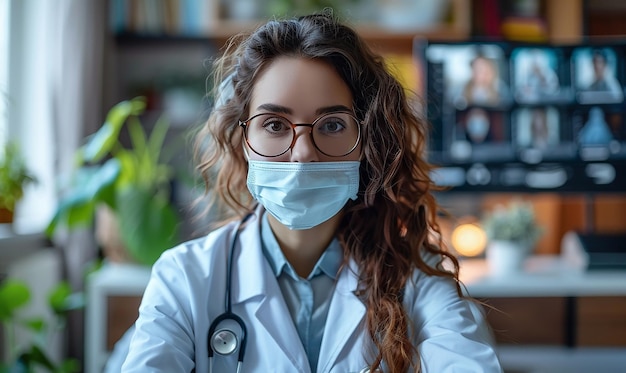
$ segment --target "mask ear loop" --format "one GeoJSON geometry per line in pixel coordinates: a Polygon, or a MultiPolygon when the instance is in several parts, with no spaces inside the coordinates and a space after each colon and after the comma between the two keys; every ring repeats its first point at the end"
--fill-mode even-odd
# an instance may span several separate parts
{"type": "MultiPolygon", "coordinates": [[[[250,161],[250,157],[248,148],[247,143],[245,139],[245,136],[242,135],[242,139],[241,143],[242,148],[246,163],[247,163],[250,161]]],[[[242,130],[243,132],[243,129],[242,130]]]]}
{"type": "Polygon", "coordinates": [[[215,101],[214,108],[218,108],[228,103],[234,96],[234,87],[233,80],[234,72],[232,72],[224,78],[224,79],[220,84],[217,89],[217,100],[215,101]]]}

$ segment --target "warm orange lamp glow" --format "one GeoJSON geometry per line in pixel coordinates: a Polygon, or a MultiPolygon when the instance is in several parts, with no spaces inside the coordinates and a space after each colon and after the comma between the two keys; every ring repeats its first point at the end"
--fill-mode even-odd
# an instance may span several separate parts
{"type": "Polygon", "coordinates": [[[460,255],[468,257],[476,256],[482,253],[485,249],[487,242],[487,236],[482,228],[475,224],[466,223],[458,226],[453,230],[451,238],[452,245],[460,255]]]}

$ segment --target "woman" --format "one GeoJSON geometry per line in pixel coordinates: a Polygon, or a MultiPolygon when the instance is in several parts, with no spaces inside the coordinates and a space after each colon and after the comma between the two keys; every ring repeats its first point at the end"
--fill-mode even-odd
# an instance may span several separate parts
{"type": "Polygon", "coordinates": [[[270,21],[237,45],[231,47],[217,65],[215,82],[221,82],[219,103],[198,138],[202,148],[200,168],[210,193],[217,195],[233,221],[204,237],[167,251],[156,264],[144,296],[129,354],[122,371],[205,372],[356,372],[368,369],[388,372],[429,371],[500,372],[500,368],[483,319],[461,295],[457,260],[441,248],[436,221],[437,205],[431,193],[430,166],[425,160],[426,123],[415,115],[400,84],[352,30],[340,24],[329,14],[319,14],[286,21],[270,21]],[[451,264],[452,270],[443,269],[444,260],[451,264]]]}
{"type": "Polygon", "coordinates": [[[462,95],[456,104],[460,108],[464,108],[471,105],[492,106],[497,106],[507,103],[509,99],[508,88],[500,78],[498,68],[497,61],[480,53],[470,61],[471,74],[470,78],[465,84],[462,90],[462,95]]]}

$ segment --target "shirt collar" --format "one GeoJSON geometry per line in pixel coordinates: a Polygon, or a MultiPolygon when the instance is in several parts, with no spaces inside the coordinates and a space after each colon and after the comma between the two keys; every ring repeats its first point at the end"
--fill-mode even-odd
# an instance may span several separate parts
{"type": "MultiPolygon", "coordinates": [[[[263,254],[270,265],[275,276],[279,277],[283,271],[295,279],[299,278],[291,265],[286,259],[271,229],[266,212],[261,219],[261,238],[263,254]]],[[[332,279],[335,280],[341,264],[343,254],[342,249],[337,238],[334,238],[325,250],[316,264],[308,278],[309,280],[323,273],[332,279]]]]}

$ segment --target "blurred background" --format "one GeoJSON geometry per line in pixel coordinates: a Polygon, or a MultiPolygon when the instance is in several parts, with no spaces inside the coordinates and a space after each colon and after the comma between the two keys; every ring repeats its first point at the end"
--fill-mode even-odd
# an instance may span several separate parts
{"type": "Polygon", "coordinates": [[[373,49],[382,54],[405,88],[413,92],[432,125],[429,158],[438,168],[432,176],[442,189],[435,194],[444,211],[440,218],[441,238],[461,259],[461,276],[469,293],[497,310],[488,313],[507,372],[616,372],[626,366],[626,129],[624,90],[626,83],[626,3],[605,0],[97,0],[1,0],[0,5],[0,217],[0,295],[2,324],[2,362],[8,366],[21,351],[28,351],[34,365],[47,355],[52,365],[65,361],[74,371],[101,372],[118,339],[136,318],[138,305],[154,259],[168,246],[206,233],[211,222],[219,217],[219,207],[208,206],[193,166],[191,136],[211,110],[211,64],[234,35],[252,30],[269,18],[299,15],[328,7],[362,34],[373,49]],[[500,89],[497,103],[459,95],[474,73],[474,60],[480,55],[490,62],[500,89]],[[589,87],[602,68],[617,90],[610,94],[589,87]],[[497,240],[517,243],[512,256],[494,248],[497,240]],[[529,76],[542,68],[550,73],[532,82],[529,76]],[[48,328],[32,327],[31,319],[43,320],[48,328]],[[546,125],[532,124],[541,111],[546,125]]]}

